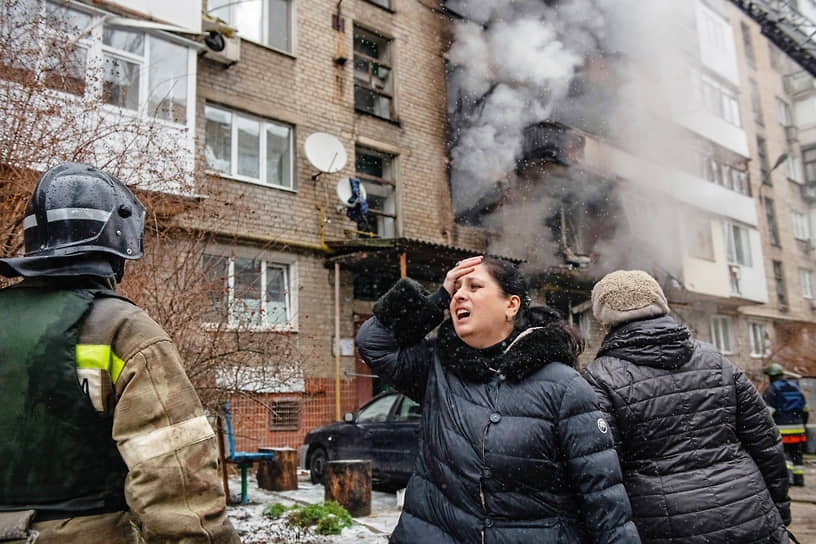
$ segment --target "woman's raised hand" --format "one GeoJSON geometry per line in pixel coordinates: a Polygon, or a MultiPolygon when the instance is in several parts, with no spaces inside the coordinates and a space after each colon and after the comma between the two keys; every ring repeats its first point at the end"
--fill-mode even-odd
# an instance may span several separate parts
{"type": "Polygon", "coordinates": [[[456,282],[463,276],[473,271],[483,260],[483,256],[474,256],[458,262],[455,267],[448,271],[444,280],[443,286],[451,296],[453,296],[456,282]]]}

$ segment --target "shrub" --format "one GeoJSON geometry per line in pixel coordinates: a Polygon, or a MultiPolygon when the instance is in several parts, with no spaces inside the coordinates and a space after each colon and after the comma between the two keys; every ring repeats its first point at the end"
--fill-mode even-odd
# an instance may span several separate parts
{"type": "Polygon", "coordinates": [[[316,524],[316,532],[323,535],[332,534],[340,534],[344,528],[351,527],[352,523],[351,517],[347,510],[333,500],[328,502],[313,504],[306,506],[293,506],[287,517],[287,523],[300,527],[309,527],[316,524]]]}

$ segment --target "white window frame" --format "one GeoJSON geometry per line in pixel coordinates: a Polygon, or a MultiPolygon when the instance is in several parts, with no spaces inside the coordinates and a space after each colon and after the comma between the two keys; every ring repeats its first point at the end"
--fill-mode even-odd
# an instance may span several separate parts
{"type": "Polygon", "coordinates": [[[704,74],[700,74],[701,78],[701,100],[704,108],[714,115],[741,129],[741,120],[739,106],[736,94],[726,86],[719,82],[715,79],[704,74]]]}
{"type": "Polygon", "coordinates": [[[768,338],[767,324],[750,320],[748,324],[749,328],[750,356],[754,358],[759,358],[768,356],[770,353],[770,348],[768,338]]]}
{"type": "MultiPolygon", "coordinates": [[[[236,20],[238,10],[244,2],[236,1],[228,1],[226,6],[230,12],[226,22],[232,26],[238,29],[238,35],[244,40],[259,44],[270,49],[286,53],[291,55],[295,48],[295,36],[296,26],[294,22],[296,19],[295,4],[295,0],[285,0],[288,6],[286,27],[288,35],[287,47],[283,48],[278,47],[269,43],[270,38],[269,33],[269,22],[270,13],[268,0],[253,0],[261,2],[261,34],[258,40],[253,37],[245,36],[241,33],[241,27],[232,22],[236,20]]],[[[220,8],[212,8],[208,6],[208,14],[220,8]]]]}
{"type": "Polygon", "coordinates": [[[723,221],[727,263],[747,267],[753,267],[753,262],[749,229],[735,223],[723,221]],[[744,241],[742,256],[742,260],[738,259],[737,243],[742,244],[744,241]],[[737,238],[741,239],[738,242],[737,238]]]}
{"type": "Polygon", "coordinates": [[[799,240],[806,241],[810,240],[810,232],[807,215],[798,211],[792,210],[791,214],[793,226],[793,233],[795,238],[799,240]]]}
{"type": "Polygon", "coordinates": [[[298,298],[297,294],[298,274],[296,258],[291,255],[279,253],[253,251],[249,248],[234,248],[210,247],[204,252],[205,256],[221,257],[227,261],[227,318],[225,324],[204,320],[202,324],[205,329],[217,329],[225,326],[230,329],[241,328],[256,331],[296,332],[298,328],[297,311],[298,298]],[[281,324],[264,322],[259,325],[247,325],[241,321],[240,317],[233,313],[235,301],[235,258],[243,258],[261,261],[261,275],[262,297],[261,304],[262,308],[268,302],[265,297],[266,275],[269,266],[285,268],[286,305],[286,322],[281,324]]]}
{"type": "Polygon", "coordinates": [[[790,151],[785,162],[786,174],[787,178],[798,183],[802,183],[802,167],[801,158],[793,156],[790,151]]]}
{"type": "Polygon", "coordinates": [[[722,354],[734,354],[734,342],[732,321],[731,317],[722,315],[712,315],[710,322],[711,334],[712,342],[722,354]]]}
{"type": "Polygon", "coordinates": [[[801,269],[800,267],[799,272],[801,296],[806,299],[814,299],[813,290],[813,271],[808,269],[801,269]]]}
{"type": "MultiPolygon", "coordinates": [[[[86,50],[85,83],[84,98],[103,101],[102,107],[106,109],[139,116],[154,122],[176,127],[194,128],[197,60],[196,53],[198,45],[193,46],[193,42],[162,31],[147,31],[143,29],[118,25],[106,25],[102,19],[113,14],[94,8],[83,9],[78,3],[61,4],[55,0],[41,0],[39,5],[43,15],[48,5],[84,14],[91,17],[90,30],[78,37],[66,37],[76,41],[77,46],[86,50]],[[185,72],[179,80],[184,80],[186,87],[186,106],[184,122],[163,119],[149,114],[149,97],[151,89],[150,75],[150,47],[153,40],[160,40],[184,48],[187,54],[185,72]],[[109,56],[137,64],[139,68],[139,97],[137,109],[131,109],[104,103],[103,90],[105,56],[109,56]],[[105,27],[121,29],[140,33],[144,35],[144,50],[142,55],[137,55],[105,45],[103,39],[105,27]]],[[[44,28],[40,31],[51,39],[57,31],[50,28],[44,28]]],[[[40,69],[44,62],[41,57],[33,69],[40,69]]],[[[53,91],[67,97],[75,95],[62,91],[53,91]]]]}
{"type": "Polygon", "coordinates": [[[790,106],[787,102],[776,96],[776,102],[777,120],[783,127],[787,127],[793,124],[792,114],[790,106]]]}
{"type": "MultiPolygon", "coordinates": [[[[230,115],[230,172],[224,172],[207,163],[208,170],[239,180],[284,190],[295,191],[295,158],[294,153],[295,127],[287,123],[242,112],[223,106],[207,103],[204,107],[214,109],[230,115]],[[266,154],[267,132],[266,128],[271,125],[289,129],[289,185],[280,185],[267,181],[267,167],[266,154]],[[238,118],[243,118],[251,121],[260,123],[259,146],[259,176],[256,178],[238,173],[239,146],[238,141],[238,118]]],[[[205,149],[207,145],[205,129],[205,149]]],[[[206,112],[205,114],[205,126],[206,124],[206,112]]]]}

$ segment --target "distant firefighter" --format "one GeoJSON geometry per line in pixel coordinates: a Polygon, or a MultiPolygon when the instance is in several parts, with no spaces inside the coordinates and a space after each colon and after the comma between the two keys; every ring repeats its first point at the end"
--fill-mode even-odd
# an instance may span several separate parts
{"type": "Polygon", "coordinates": [[[114,291],[128,260],[142,257],[145,208],[125,185],[109,174],[87,164],[63,163],[48,169],[38,180],[23,220],[25,256],[0,259],[0,274],[24,279],[0,292],[0,454],[0,540],[15,544],[35,541],[39,544],[90,543],[117,544],[167,542],[234,544],[240,541],[225,514],[225,497],[218,475],[215,436],[170,337],[144,311],[114,291]]]}
{"type": "Polygon", "coordinates": [[[763,371],[769,377],[770,383],[763,394],[763,398],[769,409],[780,431],[785,452],[788,469],[792,475],[792,484],[796,486],[804,486],[803,450],[807,439],[805,426],[808,422],[809,412],[804,396],[796,383],[791,380],[784,379],[784,369],[779,363],[773,363],[763,371]]]}

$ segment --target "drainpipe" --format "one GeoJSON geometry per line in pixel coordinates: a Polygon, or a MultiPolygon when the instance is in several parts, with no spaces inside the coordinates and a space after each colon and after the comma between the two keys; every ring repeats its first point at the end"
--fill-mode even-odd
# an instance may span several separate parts
{"type": "Polygon", "coordinates": [[[341,395],[340,376],[340,297],[339,293],[340,285],[340,263],[335,261],[334,266],[335,310],[335,374],[336,420],[341,422],[341,406],[340,399],[341,395]]]}

